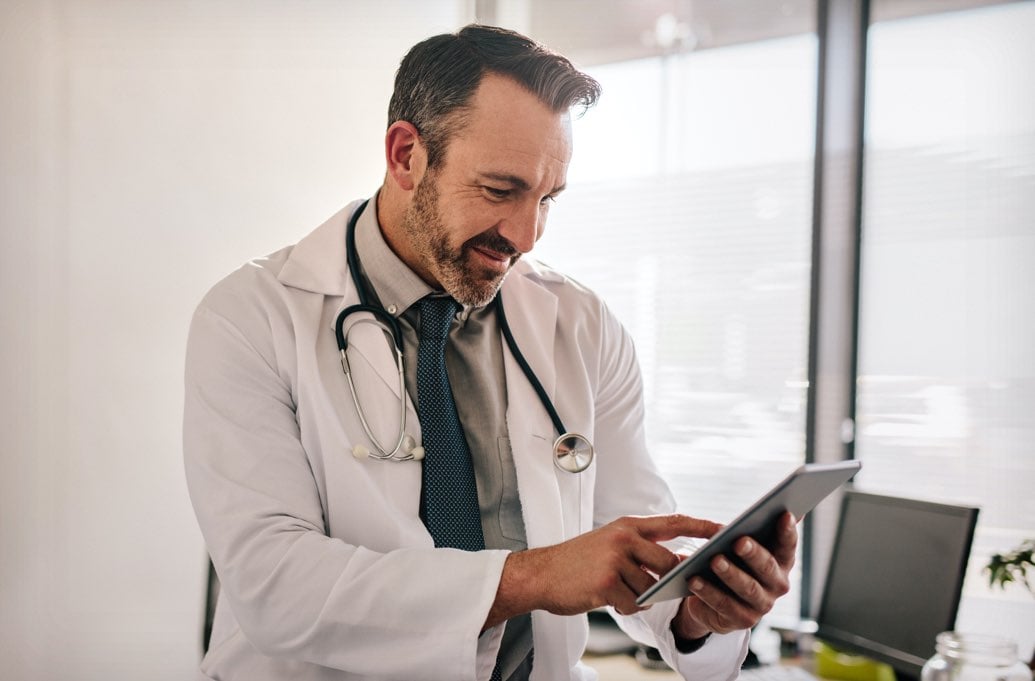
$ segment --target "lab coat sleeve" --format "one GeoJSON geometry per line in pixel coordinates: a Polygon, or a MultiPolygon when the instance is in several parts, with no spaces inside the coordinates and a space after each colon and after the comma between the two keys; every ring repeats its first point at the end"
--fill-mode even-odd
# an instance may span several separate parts
{"type": "Polygon", "coordinates": [[[612,610],[612,614],[621,629],[631,637],[647,645],[658,649],[664,660],[686,679],[717,681],[731,681],[738,677],[740,668],[748,652],[749,631],[745,630],[722,634],[712,634],[699,650],[688,654],[679,653],[675,646],[674,636],[670,628],[671,621],[682,604],[682,600],[671,600],[653,605],[647,610],[632,616],[621,616],[612,610]]]}
{"type": "MultiPolygon", "coordinates": [[[[660,475],[647,451],[644,424],[645,413],[643,400],[642,379],[631,338],[613,316],[604,313],[601,326],[602,351],[596,408],[596,442],[601,443],[600,464],[597,470],[594,523],[599,526],[625,515],[661,514],[676,512],[676,504],[667,484],[660,475]]],[[[622,629],[637,641],[658,649],[664,660],[686,678],[698,681],[725,681],[736,678],[747,651],[749,632],[745,630],[725,635],[712,635],[700,650],[687,654],[678,653],[670,625],[682,601],[674,600],[655,605],[643,612],[625,617],[612,610],[612,614],[622,629]]]]}
{"type": "Polygon", "coordinates": [[[203,302],[194,316],[188,343],[185,383],[184,447],[187,482],[200,527],[222,583],[222,591],[244,636],[259,654],[348,671],[381,679],[475,679],[478,666],[494,656],[500,640],[497,632],[479,633],[495,596],[506,551],[469,552],[426,548],[402,549],[381,553],[327,536],[319,491],[302,444],[285,364],[292,358],[281,350],[269,328],[274,314],[257,301],[243,296],[212,307],[203,302]]]}

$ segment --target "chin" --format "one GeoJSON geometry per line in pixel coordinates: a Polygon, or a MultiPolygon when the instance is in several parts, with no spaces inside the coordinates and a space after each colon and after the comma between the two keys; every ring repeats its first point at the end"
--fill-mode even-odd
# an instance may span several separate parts
{"type": "Polygon", "coordinates": [[[449,293],[459,302],[465,305],[476,307],[480,307],[489,304],[495,297],[501,287],[506,274],[491,281],[480,280],[475,284],[464,282],[454,290],[449,293]]]}
{"type": "Polygon", "coordinates": [[[468,268],[464,270],[445,273],[439,279],[445,291],[464,306],[481,307],[490,303],[496,295],[510,270],[502,272],[480,268],[468,268]]]}

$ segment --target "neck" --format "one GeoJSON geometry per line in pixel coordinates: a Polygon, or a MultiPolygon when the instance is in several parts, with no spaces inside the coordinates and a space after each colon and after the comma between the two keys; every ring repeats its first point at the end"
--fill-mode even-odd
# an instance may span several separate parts
{"type": "Polygon", "coordinates": [[[405,211],[405,204],[398,195],[398,191],[386,181],[377,193],[376,202],[377,220],[385,239],[388,244],[398,256],[400,252],[399,248],[402,238],[402,224],[405,211]]]}
{"type": "Polygon", "coordinates": [[[410,195],[387,181],[378,192],[376,205],[378,222],[385,241],[391,250],[415,273],[431,286],[437,289],[442,288],[424,267],[419,253],[415,252],[407,234],[404,224],[409,206],[410,195]]]}

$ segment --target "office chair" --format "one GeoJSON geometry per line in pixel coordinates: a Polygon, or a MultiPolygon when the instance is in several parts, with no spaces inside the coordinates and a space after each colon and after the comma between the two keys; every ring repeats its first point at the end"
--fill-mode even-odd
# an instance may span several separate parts
{"type": "Polygon", "coordinates": [[[209,647],[211,636],[216,605],[220,588],[220,582],[210,558],[208,561],[207,580],[206,597],[203,626],[202,649],[203,654],[207,653],[209,647]]]}

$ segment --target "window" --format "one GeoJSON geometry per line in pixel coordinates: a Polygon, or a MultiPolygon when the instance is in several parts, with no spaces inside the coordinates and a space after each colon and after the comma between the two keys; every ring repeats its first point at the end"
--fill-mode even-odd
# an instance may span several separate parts
{"type": "MultiPolygon", "coordinates": [[[[650,447],[685,512],[726,522],[804,459],[804,410],[807,358],[816,60],[816,36],[810,34],[597,66],[587,70],[603,84],[604,94],[599,106],[574,122],[575,151],[568,178],[569,189],[551,211],[548,235],[536,248],[536,257],[559,267],[600,293],[634,336],[645,379],[650,447]]],[[[796,591],[778,602],[782,613],[797,617],[799,600],[796,591]]]]}
{"type": "Polygon", "coordinates": [[[1019,641],[1022,655],[1035,643],[1035,600],[1021,586],[1002,592],[990,590],[981,571],[991,553],[1004,551],[1035,535],[1035,291],[1031,272],[1035,262],[1035,25],[1035,2],[1022,2],[968,11],[875,23],[869,33],[868,100],[864,191],[856,454],[865,464],[856,482],[869,491],[976,505],[982,507],[957,627],[1007,636],[1019,641]]]}

